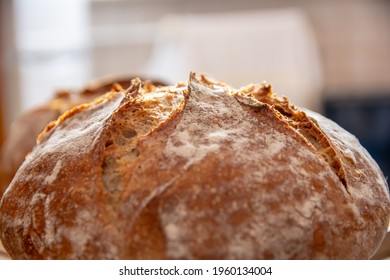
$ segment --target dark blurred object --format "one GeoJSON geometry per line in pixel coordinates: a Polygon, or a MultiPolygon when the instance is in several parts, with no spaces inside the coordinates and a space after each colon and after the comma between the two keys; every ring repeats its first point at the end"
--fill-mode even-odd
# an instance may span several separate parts
{"type": "Polygon", "coordinates": [[[388,179],[390,175],[390,93],[378,94],[369,96],[361,97],[329,99],[325,101],[325,112],[326,116],[334,121],[357,137],[361,143],[368,151],[377,162],[383,172],[385,177],[388,179]]]}
{"type": "MultiPolygon", "coordinates": [[[[71,91],[65,90],[57,92],[53,99],[43,105],[22,114],[12,125],[5,138],[4,144],[1,148],[0,153],[0,199],[17,171],[27,155],[32,149],[36,143],[37,137],[50,122],[55,120],[65,112],[73,107],[81,104],[90,102],[105,93],[113,89],[119,90],[128,88],[133,77],[109,77],[93,81],[79,91],[71,91]]],[[[151,85],[160,86],[166,85],[160,81],[151,81],[151,85]]]]}

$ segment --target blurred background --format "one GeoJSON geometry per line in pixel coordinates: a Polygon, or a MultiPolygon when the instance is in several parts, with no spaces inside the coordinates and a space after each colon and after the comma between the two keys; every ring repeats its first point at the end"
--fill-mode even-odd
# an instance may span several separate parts
{"type": "Polygon", "coordinates": [[[79,89],[93,79],[109,76],[139,75],[171,83],[187,78],[190,70],[208,73],[213,77],[238,87],[251,82],[261,82],[265,80],[272,84],[275,92],[287,96],[298,105],[321,112],[355,134],[378,162],[387,178],[390,174],[390,0],[292,0],[288,1],[276,0],[58,0],[1,0],[0,67],[0,144],[5,139],[13,121],[22,113],[45,103],[60,89],[79,89]]]}

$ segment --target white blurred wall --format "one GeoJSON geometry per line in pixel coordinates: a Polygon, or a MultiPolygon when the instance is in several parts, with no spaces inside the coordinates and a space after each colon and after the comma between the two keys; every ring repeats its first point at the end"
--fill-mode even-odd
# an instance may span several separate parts
{"type": "Polygon", "coordinates": [[[134,0],[130,1],[93,1],[91,17],[95,41],[93,55],[95,77],[111,72],[126,71],[142,72],[144,64],[152,53],[153,39],[158,29],[157,23],[168,14],[176,14],[180,15],[191,14],[202,15],[212,13],[225,13],[240,12],[286,8],[299,8],[306,14],[313,30],[323,65],[324,93],[328,95],[343,94],[357,95],[390,92],[390,1],[384,0],[282,0],[199,0],[195,1],[185,0],[134,0]],[[143,33],[142,40],[136,40],[137,34],[143,33]],[[119,42],[114,46],[108,42],[119,42]]]}
{"type": "Polygon", "coordinates": [[[33,0],[16,0],[14,8],[16,39],[15,46],[19,61],[17,69],[19,75],[21,100],[20,107],[22,111],[38,105],[52,96],[54,91],[64,86],[80,86],[91,78],[90,61],[90,24],[89,17],[91,12],[88,0],[33,0]]]}

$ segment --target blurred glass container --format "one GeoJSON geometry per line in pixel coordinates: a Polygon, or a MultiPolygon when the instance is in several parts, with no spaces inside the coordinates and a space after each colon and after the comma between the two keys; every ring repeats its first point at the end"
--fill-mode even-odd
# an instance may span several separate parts
{"type": "Polygon", "coordinates": [[[221,79],[234,86],[238,87],[251,83],[259,83],[265,80],[274,85],[274,91],[287,96],[297,105],[306,107],[321,112],[322,69],[316,41],[312,31],[310,23],[302,10],[295,8],[284,8],[286,9],[266,10],[234,13],[191,15],[181,15],[177,14],[165,16],[160,22],[153,55],[148,70],[150,75],[173,82],[187,79],[189,71],[205,72],[217,79],[221,79]]]}

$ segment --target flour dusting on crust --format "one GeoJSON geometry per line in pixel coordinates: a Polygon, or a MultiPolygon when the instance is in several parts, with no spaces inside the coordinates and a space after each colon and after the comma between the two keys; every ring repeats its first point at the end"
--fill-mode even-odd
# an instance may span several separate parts
{"type": "Polygon", "coordinates": [[[45,178],[44,182],[47,184],[49,184],[53,183],[61,169],[62,161],[60,160],[58,161],[57,161],[51,174],[45,178]]]}
{"type": "MultiPolygon", "coordinates": [[[[240,192],[251,193],[250,198],[244,203],[232,198],[231,204],[226,204],[222,207],[199,208],[193,209],[189,208],[188,201],[180,201],[172,212],[162,211],[160,217],[167,239],[168,255],[172,258],[194,258],[194,243],[199,245],[211,238],[202,226],[198,229],[193,226],[213,217],[210,223],[217,224],[213,232],[219,239],[232,238],[228,246],[222,248],[212,247],[216,256],[220,255],[226,258],[254,258],[259,255],[258,250],[273,252],[275,258],[291,258],[295,253],[306,259],[311,257],[295,251],[298,242],[305,238],[310,243],[313,227],[313,217],[329,222],[334,221],[333,216],[322,215],[321,210],[325,205],[324,195],[314,192],[314,195],[309,195],[313,190],[313,178],[305,166],[310,162],[323,168],[317,175],[327,192],[330,184],[340,185],[336,175],[330,171],[325,162],[321,161],[309,146],[299,143],[299,139],[287,135],[271,125],[262,122],[251,114],[245,102],[240,103],[228,92],[221,91],[218,86],[204,85],[194,79],[190,81],[189,96],[181,120],[167,141],[164,153],[172,167],[179,165],[183,171],[207,162],[207,156],[217,158],[221,167],[214,172],[232,172],[243,167],[247,170],[244,176],[234,178],[219,185],[210,185],[200,186],[200,191],[206,200],[211,194],[213,203],[219,204],[230,190],[240,192]],[[240,222],[240,226],[233,225],[228,221],[242,211],[251,212],[250,217],[240,222]],[[280,212],[270,215],[268,205],[279,204],[280,212]],[[269,184],[270,180],[274,182],[272,190],[263,190],[261,184],[269,184]],[[280,230],[280,235],[270,235],[268,232],[271,227],[280,230]],[[226,171],[222,169],[225,158],[221,156],[230,154],[232,158],[226,158],[226,171]],[[298,153],[291,152],[298,145],[303,146],[298,153]],[[294,192],[301,193],[302,198],[296,199],[294,192]],[[189,240],[189,236],[199,236],[194,240],[189,240]],[[285,197],[287,201],[281,201],[280,197],[285,197]],[[249,170],[254,170],[252,174],[248,175],[249,170]]],[[[200,198],[192,196],[196,200],[200,198]]]]}

